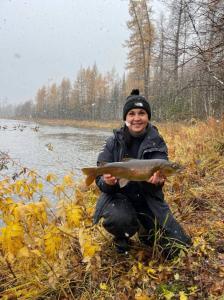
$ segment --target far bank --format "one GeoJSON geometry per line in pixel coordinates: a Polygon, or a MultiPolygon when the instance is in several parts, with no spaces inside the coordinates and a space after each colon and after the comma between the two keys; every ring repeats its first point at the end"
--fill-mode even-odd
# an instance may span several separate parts
{"type": "MultiPolygon", "coordinates": [[[[107,120],[109,121],[85,120],[79,120],[59,119],[54,119],[34,118],[9,118],[11,119],[26,121],[30,121],[38,123],[42,125],[61,126],[68,126],[80,128],[89,128],[102,129],[106,129],[110,130],[114,128],[118,128],[122,125],[122,121],[107,120]]],[[[8,118],[4,118],[7,119],[9,119],[8,118]]]]}

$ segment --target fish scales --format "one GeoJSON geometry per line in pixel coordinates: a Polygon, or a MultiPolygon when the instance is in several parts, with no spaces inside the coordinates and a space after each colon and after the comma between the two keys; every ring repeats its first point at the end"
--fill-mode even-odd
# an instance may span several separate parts
{"type": "Polygon", "coordinates": [[[81,169],[86,176],[87,174],[86,182],[87,186],[91,184],[97,176],[105,174],[110,174],[115,177],[119,179],[120,185],[124,186],[130,181],[147,181],[156,171],[160,171],[161,175],[166,176],[166,177],[172,175],[177,172],[181,171],[183,168],[179,164],[163,159],[155,159],[145,160],[135,159],[131,159],[127,161],[107,163],[102,166],[86,168],[81,169]]]}

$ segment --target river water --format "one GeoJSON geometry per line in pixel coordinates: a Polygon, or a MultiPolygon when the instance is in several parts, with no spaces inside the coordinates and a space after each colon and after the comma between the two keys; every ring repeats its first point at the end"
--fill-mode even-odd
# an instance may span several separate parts
{"type": "Polygon", "coordinates": [[[88,129],[76,128],[68,126],[56,126],[42,125],[32,122],[27,121],[7,120],[0,119],[0,152],[6,152],[17,163],[24,167],[31,169],[35,169],[42,177],[49,173],[55,173],[59,178],[72,171],[75,173],[75,177],[78,179],[83,177],[82,173],[80,169],[87,166],[95,166],[98,153],[104,143],[106,138],[111,135],[111,131],[95,129],[88,129]]]}

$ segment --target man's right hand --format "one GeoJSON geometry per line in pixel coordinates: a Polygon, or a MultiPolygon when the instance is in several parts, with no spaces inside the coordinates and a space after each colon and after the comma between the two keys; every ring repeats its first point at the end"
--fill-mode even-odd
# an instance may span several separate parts
{"type": "Polygon", "coordinates": [[[118,181],[116,177],[115,177],[110,174],[104,174],[103,177],[104,182],[109,185],[115,185],[117,182],[118,181]]]}

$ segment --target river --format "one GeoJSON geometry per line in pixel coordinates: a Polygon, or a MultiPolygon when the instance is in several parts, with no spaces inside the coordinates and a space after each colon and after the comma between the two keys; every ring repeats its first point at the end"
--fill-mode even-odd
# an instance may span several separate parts
{"type": "Polygon", "coordinates": [[[55,173],[59,178],[71,171],[73,171],[76,178],[80,178],[83,176],[80,168],[87,166],[95,166],[98,153],[104,143],[106,138],[111,135],[111,131],[96,129],[90,129],[78,128],[67,126],[57,126],[41,125],[33,122],[25,121],[10,120],[0,119],[0,151],[5,152],[17,163],[24,167],[36,170],[42,177],[49,173],[55,173]]]}

